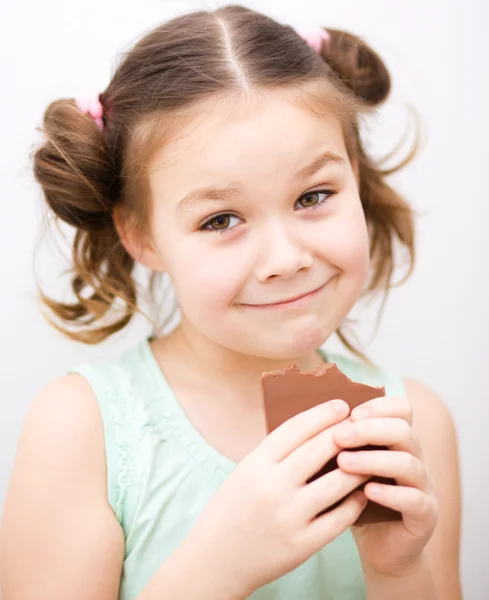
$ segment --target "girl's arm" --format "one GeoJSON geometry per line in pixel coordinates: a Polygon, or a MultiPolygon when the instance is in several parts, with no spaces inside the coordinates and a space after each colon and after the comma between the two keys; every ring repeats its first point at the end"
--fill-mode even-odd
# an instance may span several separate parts
{"type": "Polygon", "coordinates": [[[51,383],[43,389],[31,404],[24,423],[8,490],[0,530],[0,584],[3,600],[52,600],[57,597],[66,600],[117,600],[124,554],[124,539],[122,530],[107,501],[107,482],[103,428],[100,412],[88,382],[78,375],[67,375],[51,383]]]}
{"type": "Polygon", "coordinates": [[[461,600],[459,565],[460,519],[460,481],[456,434],[453,421],[447,408],[433,393],[419,383],[406,381],[407,398],[382,397],[371,400],[351,412],[351,423],[340,424],[334,431],[335,441],[344,450],[338,454],[338,463],[341,470],[350,473],[392,477],[398,480],[399,486],[370,483],[365,486],[365,494],[380,504],[401,511],[404,520],[390,523],[368,525],[352,529],[365,573],[368,600],[461,600]],[[369,445],[388,446],[393,452],[350,452],[351,448],[369,445]]]}
{"type": "Polygon", "coordinates": [[[435,487],[438,504],[438,519],[435,530],[425,549],[417,566],[404,576],[367,578],[367,600],[458,600],[462,599],[460,580],[460,524],[461,502],[459,463],[455,426],[447,408],[440,399],[422,384],[411,380],[405,380],[406,392],[413,411],[413,429],[418,437],[426,463],[430,471],[435,487]]]}
{"type": "MultiPolygon", "coordinates": [[[[23,426],[0,526],[0,585],[3,600],[114,600],[118,599],[124,552],[124,534],[108,502],[107,479],[103,426],[99,408],[89,383],[80,375],[68,375],[54,381],[44,388],[31,404],[23,426]]],[[[235,587],[236,582],[226,582],[225,578],[217,579],[215,565],[206,548],[185,543],[181,549],[165,561],[139,597],[143,599],[159,599],[240,600],[246,595],[238,596],[225,590],[227,583],[235,587]],[[190,565],[194,574],[192,578],[187,577],[190,565]]]]}
{"type": "Polygon", "coordinates": [[[457,437],[456,430],[450,412],[442,401],[424,385],[412,380],[405,380],[406,391],[413,410],[413,428],[417,434],[434,481],[438,499],[438,522],[434,533],[425,550],[425,554],[437,593],[437,598],[444,600],[462,600],[460,575],[461,491],[457,437]]]}
{"type": "Polygon", "coordinates": [[[440,600],[444,597],[437,593],[430,568],[427,560],[423,558],[418,567],[408,574],[402,576],[390,578],[386,577],[375,579],[366,577],[367,596],[367,600],[440,600]]]}

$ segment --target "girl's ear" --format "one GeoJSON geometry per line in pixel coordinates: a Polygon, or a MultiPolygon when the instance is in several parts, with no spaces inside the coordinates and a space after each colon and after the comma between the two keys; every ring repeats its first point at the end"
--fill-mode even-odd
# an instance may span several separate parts
{"type": "Polygon", "coordinates": [[[149,236],[137,224],[134,218],[131,218],[121,206],[116,206],[113,211],[113,221],[117,232],[122,244],[130,256],[136,261],[156,272],[164,272],[165,270],[162,259],[149,236]]]}

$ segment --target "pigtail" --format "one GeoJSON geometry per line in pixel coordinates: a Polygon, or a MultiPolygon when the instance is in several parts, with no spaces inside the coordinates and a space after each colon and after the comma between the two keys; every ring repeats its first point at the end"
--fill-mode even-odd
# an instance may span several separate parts
{"type": "Polygon", "coordinates": [[[359,37],[344,31],[328,28],[329,40],[323,45],[321,54],[343,84],[368,106],[378,106],[387,99],[391,89],[391,79],[387,67],[377,53],[359,37]]]}
{"type": "Polygon", "coordinates": [[[42,188],[47,205],[55,217],[76,229],[72,248],[71,277],[71,289],[76,299],[72,302],[59,302],[48,297],[39,289],[41,301],[48,310],[47,319],[59,330],[72,339],[86,343],[97,343],[124,327],[130,320],[136,308],[136,289],[131,275],[134,262],[120,242],[112,217],[112,210],[120,195],[119,178],[102,132],[98,128],[91,116],[80,111],[73,99],[62,99],[52,102],[45,110],[42,130],[44,141],[34,154],[34,175],[42,188]],[[106,322],[106,318],[118,299],[124,304],[123,314],[111,322],[106,322]],[[53,321],[53,316],[62,323],[53,321]]]}

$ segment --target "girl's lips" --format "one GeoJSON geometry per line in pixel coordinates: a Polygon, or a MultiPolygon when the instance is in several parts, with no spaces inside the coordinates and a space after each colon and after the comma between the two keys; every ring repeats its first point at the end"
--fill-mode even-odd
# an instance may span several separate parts
{"type": "Polygon", "coordinates": [[[260,304],[244,304],[244,306],[256,308],[276,308],[287,307],[298,304],[303,301],[307,300],[311,298],[321,291],[325,286],[327,284],[323,284],[323,285],[316,289],[306,293],[295,296],[289,299],[272,303],[260,304]]]}

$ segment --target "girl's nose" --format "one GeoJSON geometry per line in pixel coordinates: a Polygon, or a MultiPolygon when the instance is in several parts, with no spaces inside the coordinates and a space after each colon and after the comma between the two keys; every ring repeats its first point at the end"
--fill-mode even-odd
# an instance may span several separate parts
{"type": "Polygon", "coordinates": [[[299,271],[309,269],[312,265],[313,259],[311,253],[300,241],[293,231],[289,231],[284,224],[276,224],[262,232],[263,237],[262,246],[262,250],[259,254],[256,271],[256,277],[261,282],[265,282],[273,278],[278,278],[289,279],[295,276],[299,271]]]}

